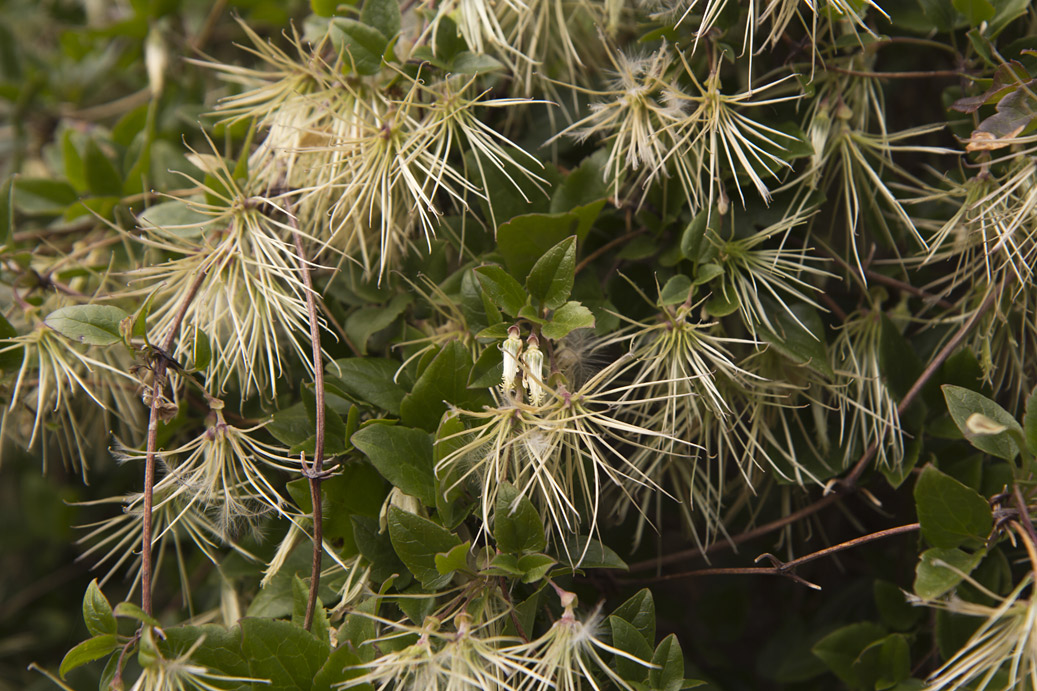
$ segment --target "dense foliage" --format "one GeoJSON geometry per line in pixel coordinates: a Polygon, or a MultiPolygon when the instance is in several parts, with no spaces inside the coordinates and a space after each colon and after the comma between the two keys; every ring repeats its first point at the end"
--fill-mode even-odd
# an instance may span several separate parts
{"type": "Polygon", "coordinates": [[[37,2],[10,0],[0,5],[0,373],[4,571],[0,607],[0,688],[601,690],[1037,688],[1036,494],[1037,385],[1037,12],[1027,0],[679,0],[399,0],[37,2]]]}

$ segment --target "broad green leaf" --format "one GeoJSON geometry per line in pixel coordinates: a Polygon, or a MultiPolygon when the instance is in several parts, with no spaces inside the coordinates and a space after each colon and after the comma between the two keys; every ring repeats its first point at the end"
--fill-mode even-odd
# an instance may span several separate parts
{"type": "Polygon", "coordinates": [[[335,476],[324,480],[321,485],[325,495],[325,533],[334,536],[333,526],[339,517],[348,523],[348,514],[355,514],[377,518],[388,491],[388,487],[383,477],[372,465],[358,458],[352,458],[340,464],[335,476]]]}
{"type": "Polygon", "coordinates": [[[493,303],[507,314],[515,317],[527,302],[527,293],[520,283],[499,266],[491,265],[475,268],[475,274],[480,284],[493,303]]]}
{"type": "Polygon", "coordinates": [[[192,357],[194,369],[201,372],[206,370],[211,361],[212,355],[212,350],[208,336],[200,328],[195,328],[195,334],[192,357]]]}
{"type": "Polygon", "coordinates": [[[467,51],[463,51],[455,56],[450,65],[451,72],[461,74],[483,74],[504,71],[507,67],[495,58],[489,55],[467,51]]]}
{"type": "Polygon", "coordinates": [[[314,677],[323,665],[330,652],[328,645],[300,627],[288,621],[247,617],[241,620],[242,641],[241,646],[243,657],[248,661],[250,677],[269,680],[269,685],[262,685],[262,688],[283,691],[310,691],[314,677]]]}
{"type": "Polygon", "coordinates": [[[471,544],[470,540],[458,545],[457,545],[447,552],[436,554],[434,560],[437,571],[442,575],[447,575],[459,570],[467,570],[468,566],[467,559],[471,544]]]}
{"type": "Polygon", "coordinates": [[[14,225],[14,219],[13,215],[14,209],[13,195],[14,191],[13,177],[8,177],[0,187],[0,246],[6,245],[10,238],[14,225]]]}
{"type": "Polygon", "coordinates": [[[111,605],[98,586],[97,579],[93,579],[89,585],[83,599],[82,608],[84,622],[91,636],[98,636],[117,633],[117,623],[111,605]]]}
{"type": "Polygon", "coordinates": [[[498,250],[504,258],[505,265],[511,274],[517,276],[527,276],[539,257],[575,233],[580,244],[591,226],[584,229],[584,224],[580,216],[573,212],[563,214],[526,214],[514,217],[500,225],[497,236],[498,250]]]}
{"type": "Polygon", "coordinates": [[[644,588],[615,609],[612,614],[622,618],[635,627],[649,643],[655,641],[656,629],[656,616],[654,599],[652,593],[648,588],[644,588]]]}
{"type": "Polygon", "coordinates": [[[988,0],[952,0],[953,7],[965,16],[970,26],[977,27],[993,18],[995,14],[995,9],[993,4],[988,0]]]}
{"type": "Polygon", "coordinates": [[[680,644],[675,634],[669,634],[657,647],[651,660],[654,666],[649,673],[649,686],[656,691],[679,691],[684,685],[684,658],[680,644]]]}
{"type": "Polygon", "coordinates": [[[395,381],[400,364],[390,360],[378,358],[346,358],[337,360],[326,368],[325,377],[327,387],[331,390],[341,389],[342,392],[378,407],[393,415],[399,415],[400,404],[406,394],[406,390],[395,381]]]}
{"type": "Polygon", "coordinates": [[[819,658],[847,685],[855,688],[861,686],[860,680],[853,665],[863,651],[874,642],[884,637],[886,633],[883,628],[874,622],[866,621],[842,627],[829,634],[813,646],[812,652],[819,658]]]}
{"type": "Polygon", "coordinates": [[[659,306],[666,306],[675,305],[685,302],[690,296],[692,289],[692,281],[688,276],[681,274],[677,274],[669,279],[659,292],[659,306]]]}
{"type": "Polygon", "coordinates": [[[705,284],[725,274],[725,270],[721,265],[710,262],[699,264],[696,270],[693,285],[697,286],[705,284]]]}
{"type": "Polygon", "coordinates": [[[914,495],[918,517],[924,537],[935,547],[952,548],[967,544],[984,543],[992,528],[993,520],[990,504],[978,493],[929,464],[922,472],[915,486],[914,495]]]}
{"type": "Polygon", "coordinates": [[[922,372],[923,364],[916,354],[911,344],[907,340],[884,312],[881,317],[881,327],[879,345],[879,364],[888,389],[899,399],[908,392],[922,372]]]}
{"type": "Polygon", "coordinates": [[[241,629],[237,625],[229,628],[214,624],[198,626],[186,626],[168,627],[163,629],[166,637],[165,648],[169,649],[171,655],[175,657],[183,654],[200,638],[204,637],[204,642],[191,653],[191,661],[227,675],[243,677],[249,677],[249,665],[242,655],[241,646],[241,629]]]}
{"type": "Polygon", "coordinates": [[[400,32],[401,22],[401,11],[397,0],[364,0],[359,20],[364,24],[378,30],[382,35],[390,39],[394,37],[400,32]]]}
{"type": "Polygon", "coordinates": [[[880,691],[890,689],[909,677],[911,672],[910,648],[905,634],[894,633],[886,636],[872,643],[863,650],[853,664],[852,671],[863,687],[880,691]]]}
{"type": "MultiPolygon", "coordinates": [[[[304,580],[296,573],[292,578],[292,623],[301,628],[305,622],[305,613],[308,606],[309,594],[308,582],[304,580]]],[[[318,595],[315,605],[313,618],[310,631],[318,640],[330,646],[330,629],[325,609],[321,600],[318,595]]]]}
{"type": "Polygon", "coordinates": [[[946,384],[942,388],[948,409],[957,426],[972,445],[984,452],[1011,462],[1019,452],[1018,444],[1013,437],[1013,432],[1023,438],[1021,427],[1014,417],[993,401],[980,394],[965,388],[946,384]],[[1006,431],[994,434],[979,433],[969,426],[969,418],[977,412],[996,423],[1005,427],[1006,431]]]}
{"type": "Polygon", "coordinates": [[[435,506],[435,479],[433,467],[432,441],[430,435],[422,430],[397,425],[371,424],[357,431],[352,437],[351,441],[355,447],[365,454],[381,475],[400,490],[417,498],[428,507],[435,506]]]}
{"type": "Polygon", "coordinates": [[[130,602],[120,602],[115,607],[113,612],[116,617],[133,619],[149,626],[158,627],[159,623],[157,619],[151,615],[147,614],[142,608],[135,604],[130,602]]]}
{"type": "Polygon", "coordinates": [[[557,562],[555,559],[545,554],[526,554],[518,559],[517,564],[519,569],[523,574],[522,583],[532,583],[541,580],[557,562]]]}
{"type": "Polygon", "coordinates": [[[283,444],[291,448],[303,443],[314,434],[314,426],[304,404],[301,402],[276,412],[269,423],[263,428],[283,444]]]}
{"type": "Polygon", "coordinates": [[[492,344],[484,349],[471,370],[468,383],[469,388],[491,388],[500,384],[503,376],[503,356],[500,349],[492,344]]]}
{"type": "Polygon", "coordinates": [[[102,658],[121,647],[115,634],[106,634],[96,636],[80,643],[67,652],[59,665],[59,674],[63,679],[68,672],[90,662],[102,658]]]}
{"type": "Polygon", "coordinates": [[[970,574],[983,559],[985,553],[981,551],[970,554],[956,548],[937,548],[929,549],[923,552],[917,565],[913,589],[918,596],[925,599],[935,599],[957,586],[966,575],[970,574]]]}
{"type": "Polygon", "coordinates": [[[585,328],[595,328],[595,318],[592,312],[587,307],[576,301],[569,301],[555,310],[547,323],[542,326],[542,333],[544,337],[557,341],[563,338],[576,329],[585,328]]]}
{"type": "Polygon", "coordinates": [[[388,525],[391,542],[396,553],[414,576],[418,578],[426,590],[433,591],[443,587],[451,581],[452,574],[441,574],[436,566],[436,555],[440,553],[448,553],[461,542],[455,535],[432,521],[390,505],[388,515],[388,525]]]}
{"type": "Polygon", "coordinates": [[[648,678],[649,670],[648,664],[654,654],[650,644],[638,630],[623,618],[612,615],[608,619],[612,635],[612,646],[642,661],[646,664],[641,664],[623,655],[614,654],[614,664],[621,677],[628,681],[643,682],[648,678]]]}
{"type": "Polygon", "coordinates": [[[545,253],[534,265],[526,279],[526,287],[531,297],[537,300],[542,307],[548,309],[558,309],[568,300],[573,287],[577,237],[573,235],[557,244],[545,253]]]}
{"type": "Polygon", "coordinates": [[[333,16],[339,4],[338,0],[310,0],[311,11],[316,15],[322,17],[329,17],[333,16]]]}
{"type": "MultiPolygon", "coordinates": [[[[0,370],[8,371],[20,368],[22,364],[24,356],[24,347],[15,347],[0,353],[0,370]]],[[[17,331],[4,316],[0,313],[0,351],[10,345],[4,341],[17,337],[17,331]]]]}
{"type": "Polygon", "coordinates": [[[494,514],[493,535],[499,549],[516,554],[527,552],[538,552],[546,548],[546,536],[541,518],[530,500],[518,492],[515,487],[508,483],[502,483],[499,488],[494,514]]]}
{"type": "Polygon", "coordinates": [[[400,409],[401,421],[408,426],[419,427],[432,432],[438,427],[442,415],[450,405],[470,410],[481,410],[482,406],[493,403],[487,390],[469,389],[467,385],[472,365],[471,355],[459,341],[451,341],[440,350],[425,369],[409,394],[402,400],[400,409]]]}
{"type": "Polygon", "coordinates": [[[213,219],[180,200],[172,200],[153,205],[137,216],[138,223],[144,228],[157,228],[172,232],[177,235],[185,238],[200,237],[208,224],[213,219]]]}
{"type": "Polygon", "coordinates": [[[380,70],[383,56],[389,44],[389,38],[380,31],[361,22],[346,18],[334,18],[331,24],[331,40],[336,49],[344,53],[347,64],[351,64],[359,75],[374,75],[380,70]]]}
{"type": "Polygon", "coordinates": [[[585,536],[568,536],[565,541],[564,549],[559,549],[559,553],[567,560],[571,560],[572,565],[581,568],[602,568],[628,570],[628,565],[613,550],[596,539],[585,536]]]}
{"type": "Polygon", "coordinates": [[[359,349],[361,354],[366,354],[368,342],[373,335],[391,326],[406,309],[413,299],[411,295],[405,293],[401,293],[392,297],[387,305],[373,307],[363,307],[350,314],[344,326],[345,331],[355,346],[359,349]]]}
{"type": "Polygon", "coordinates": [[[502,553],[494,556],[487,567],[482,573],[490,575],[509,576],[507,577],[523,576],[524,572],[518,565],[518,560],[514,554],[502,553]]]}
{"type": "Polygon", "coordinates": [[[687,259],[693,262],[702,263],[710,261],[716,254],[716,249],[710,238],[714,235],[722,217],[716,210],[702,209],[686,227],[681,236],[680,245],[681,254],[687,259]]]}
{"type": "MultiPolygon", "coordinates": [[[[381,531],[378,519],[361,516],[352,516],[351,520],[353,524],[355,538],[358,549],[367,561],[371,563],[371,578],[377,582],[385,580],[394,574],[406,575],[406,580],[410,580],[410,574],[397,555],[388,534],[381,531]]],[[[406,583],[400,583],[401,587],[406,583]]]]}
{"type": "Polygon", "coordinates": [[[121,196],[123,185],[121,177],[115,166],[93,139],[88,139],[83,160],[84,173],[88,187],[93,194],[99,196],[121,196]]]}
{"type": "Polygon", "coordinates": [[[110,305],[73,305],[56,310],[48,315],[45,320],[46,325],[71,340],[89,345],[106,346],[120,342],[122,338],[120,323],[130,315],[121,309],[110,305]]]}
{"type": "Polygon", "coordinates": [[[1025,439],[1028,450],[1031,454],[1037,454],[1037,388],[1035,388],[1028,397],[1025,406],[1025,412],[1022,425],[1025,439]]]}
{"type": "Polygon", "coordinates": [[[43,178],[36,178],[16,177],[13,182],[13,194],[12,201],[13,207],[22,213],[29,215],[58,215],[62,213],[77,200],[77,195],[73,187],[65,182],[43,178]]]}
{"type": "Polygon", "coordinates": [[[552,196],[550,208],[551,213],[564,213],[606,199],[609,195],[609,191],[604,179],[602,168],[603,156],[593,155],[584,159],[576,169],[572,170],[556,188],[552,196]]]}
{"type": "Polygon", "coordinates": [[[907,631],[914,627],[924,614],[924,610],[908,602],[902,589],[894,583],[880,579],[875,579],[873,586],[873,595],[880,618],[883,624],[894,631],[907,631]]]}
{"type": "MultiPolygon", "coordinates": [[[[341,645],[331,653],[327,660],[314,677],[311,691],[336,691],[336,685],[364,674],[366,670],[358,666],[363,662],[356,652],[356,647],[348,642],[341,645]]],[[[350,688],[358,688],[362,691],[373,691],[374,686],[367,685],[355,686],[350,688]]],[[[366,646],[369,650],[373,646],[366,646]]]]}
{"type": "Polygon", "coordinates": [[[711,316],[719,318],[730,315],[739,309],[740,303],[734,291],[728,296],[721,292],[715,292],[711,298],[706,302],[705,307],[707,313],[711,316]]]}
{"type": "Polygon", "coordinates": [[[797,364],[806,366],[823,375],[830,377],[836,376],[828,361],[824,324],[816,309],[804,303],[794,303],[792,307],[792,316],[784,309],[774,309],[771,322],[779,329],[777,333],[760,326],[760,334],[763,340],[778,353],[797,364]]]}

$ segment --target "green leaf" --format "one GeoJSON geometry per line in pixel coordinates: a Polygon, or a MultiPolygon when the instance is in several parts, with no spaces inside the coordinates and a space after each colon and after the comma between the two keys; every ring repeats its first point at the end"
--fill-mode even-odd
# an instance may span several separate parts
{"type": "Polygon", "coordinates": [[[925,599],[935,599],[954,588],[963,580],[964,576],[970,574],[983,559],[985,553],[981,550],[971,555],[957,548],[937,548],[929,549],[923,552],[917,565],[913,589],[918,596],[925,599]]]}
{"type": "Polygon", "coordinates": [[[816,309],[804,303],[795,303],[791,306],[792,312],[791,316],[785,309],[774,309],[771,322],[778,328],[778,332],[773,332],[761,326],[760,333],[763,340],[777,352],[797,364],[806,366],[823,375],[835,378],[835,373],[828,362],[824,323],[816,309]]]}
{"type": "MultiPolygon", "coordinates": [[[[297,573],[292,576],[292,622],[301,628],[305,622],[305,613],[308,606],[309,594],[308,582],[304,581],[297,573]]],[[[315,603],[314,613],[310,631],[320,641],[330,646],[330,629],[325,609],[319,597],[315,603]]]]}
{"type": "Polygon", "coordinates": [[[989,502],[975,491],[935,468],[929,464],[922,472],[915,486],[914,495],[918,517],[923,535],[935,547],[952,548],[967,544],[983,544],[992,529],[993,517],[989,502]]]}
{"type": "Polygon", "coordinates": [[[214,624],[198,626],[181,626],[164,628],[167,648],[173,656],[183,655],[199,639],[205,637],[202,645],[198,646],[191,655],[191,661],[228,675],[244,677],[249,677],[249,667],[241,652],[241,629],[237,625],[229,628],[214,624]]]}
{"type": "Polygon", "coordinates": [[[914,606],[908,602],[902,589],[893,583],[880,579],[875,579],[873,586],[873,594],[882,624],[895,631],[907,631],[914,627],[924,614],[923,609],[914,606]]]}
{"type": "Polygon", "coordinates": [[[853,687],[861,686],[859,677],[854,668],[854,664],[862,652],[871,644],[885,636],[885,631],[876,623],[866,621],[842,627],[827,635],[812,647],[812,652],[819,658],[847,685],[853,687]]]}
{"type": "Polygon", "coordinates": [[[411,391],[403,400],[400,407],[401,421],[407,425],[433,431],[438,427],[442,415],[450,405],[469,410],[477,410],[493,402],[488,391],[468,388],[467,384],[472,365],[471,355],[459,341],[451,341],[440,350],[425,369],[411,391]]]}
{"type": "Polygon", "coordinates": [[[733,291],[730,296],[723,295],[723,292],[717,292],[706,302],[705,309],[709,315],[718,318],[724,317],[733,313],[739,309],[740,304],[736,294],[733,291]]]}
{"type": "Polygon", "coordinates": [[[1011,462],[1019,452],[1018,445],[1012,435],[1013,431],[1022,438],[1022,428],[1014,417],[993,401],[980,394],[965,388],[946,384],[942,388],[948,409],[955,423],[972,445],[984,452],[1011,462]],[[969,418],[977,413],[1006,428],[1004,432],[993,434],[978,433],[969,423],[969,418]]]}
{"type": "Polygon", "coordinates": [[[377,30],[386,37],[391,39],[400,32],[401,22],[401,14],[399,5],[397,0],[364,0],[360,18],[361,22],[377,30]]]}
{"type": "Polygon", "coordinates": [[[68,672],[90,662],[102,658],[121,647],[115,634],[105,634],[103,635],[95,636],[80,643],[69,650],[62,660],[59,667],[59,674],[63,679],[68,672]]]}
{"type": "Polygon", "coordinates": [[[549,322],[542,326],[542,333],[544,337],[557,341],[563,338],[576,329],[585,328],[595,328],[595,318],[592,312],[587,307],[576,301],[569,301],[564,304],[554,311],[549,322]]]}
{"type": "Polygon", "coordinates": [[[314,425],[304,404],[301,402],[276,412],[269,423],[263,428],[279,441],[290,448],[294,447],[304,442],[314,434],[314,425]]]}
{"type": "Polygon", "coordinates": [[[512,577],[525,575],[523,571],[518,565],[518,560],[514,554],[502,553],[494,556],[487,568],[482,571],[482,574],[512,577]]]}
{"type": "Polygon", "coordinates": [[[84,172],[89,189],[95,196],[121,196],[123,184],[121,177],[115,166],[93,139],[89,139],[86,146],[86,150],[83,159],[84,172]]]}
{"type": "Polygon", "coordinates": [[[117,623],[109,602],[100,589],[95,578],[90,583],[84,596],[82,605],[83,617],[87,629],[92,636],[98,636],[117,633],[117,623]]]}
{"type": "Polygon", "coordinates": [[[716,255],[716,248],[709,238],[714,235],[721,221],[722,217],[716,210],[704,209],[695,216],[682,233],[680,244],[681,254],[687,259],[693,262],[702,263],[710,261],[716,255]]]}
{"type": "Polygon", "coordinates": [[[346,18],[336,18],[332,20],[330,35],[334,47],[345,54],[347,63],[351,63],[355,71],[361,75],[374,75],[380,70],[383,56],[389,44],[389,38],[377,29],[355,20],[346,18]]]}
{"type": "Polygon", "coordinates": [[[572,290],[574,275],[577,237],[573,235],[560,242],[545,253],[534,265],[526,279],[526,287],[530,295],[537,300],[543,308],[557,309],[567,301],[572,290]]]}
{"type": "Polygon", "coordinates": [[[649,686],[656,691],[680,691],[684,684],[684,658],[680,644],[675,634],[669,634],[657,647],[651,660],[654,667],[649,673],[649,686]]]}
{"type": "Polygon", "coordinates": [[[648,642],[654,641],[656,633],[656,615],[654,599],[652,593],[648,588],[644,588],[615,609],[612,614],[624,619],[637,629],[648,642]]]}
{"type": "Polygon", "coordinates": [[[526,554],[518,559],[517,564],[520,571],[524,574],[522,578],[522,583],[532,583],[541,580],[557,562],[555,559],[545,554],[526,554]]]}
{"type": "Polygon", "coordinates": [[[539,258],[560,242],[575,234],[580,244],[591,227],[588,223],[585,230],[582,218],[573,212],[562,214],[528,214],[512,217],[510,221],[500,224],[497,236],[498,250],[504,258],[505,265],[511,274],[517,276],[526,276],[539,258]]]}
{"type": "Polygon", "coordinates": [[[344,326],[346,333],[362,354],[366,354],[368,342],[373,335],[392,325],[412,301],[412,295],[401,293],[392,297],[387,305],[366,307],[361,308],[350,314],[344,326]]]}
{"type": "Polygon", "coordinates": [[[527,552],[538,552],[546,548],[546,536],[541,518],[530,500],[518,492],[515,487],[508,483],[502,483],[499,487],[494,514],[493,535],[499,549],[516,554],[527,552]]]}
{"type": "Polygon", "coordinates": [[[468,388],[492,388],[501,382],[503,375],[503,357],[499,348],[492,345],[483,350],[470,372],[468,384],[468,388]]]}
{"type": "Polygon", "coordinates": [[[463,74],[482,74],[505,71],[506,66],[495,58],[489,55],[467,51],[463,51],[455,56],[450,65],[450,71],[454,73],[463,74]]]}
{"type": "MultiPolygon", "coordinates": [[[[20,346],[0,352],[0,371],[9,371],[19,369],[22,364],[24,356],[24,347],[20,346]]],[[[3,342],[14,338],[18,335],[17,331],[4,316],[0,312],[0,349],[6,348],[10,345],[3,342]]]]}
{"type": "Polygon", "coordinates": [[[390,538],[395,552],[414,576],[418,578],[426,590],[433,591],[443,587],[451,581],[452,574],[441,574],[436,566],[436,555],[440,553],[448,553],[462,542],[455,535],[432,521],[390,505],[388,513],[388,525],[390,538]]]}
{"type": "Polygon", "coordinates": [[[178,236],[188,238],[201,236],[212,218],[202,213],[183,201],[179,200],[173,200],[149,206],[145,211],[138,215],[137,220],[141,227],[161,229],[171,232],[178,236]]]}
{"type": "Polygon", "coordinates": [[[200,328],[195,328],[195,334],[192,357],[194,370],[203,371],[209,366],[212,356],[212,350],[208,336],[200,328]]]}
{"type": "MultiPolygon", "coordinates": [[[[358,666],[364,661],[355,653],[356,646],[346,642],[332,652],[325,663],[314,677],[311,691],[336,691],[337,685],[364,674],[366,670],[358,666]]],[[[350,687],[366,691],[373,691],[373,686],[368,684],[350,687]]]]}
{"type": "Polygon", "coordinates": [[[314,677],[324,664],[330,652],[328,645],[300,627],[283,620],[244,618],[240,623],[242,634],[241,648],[243,657],[248,661],[250,677],[269,680],[262,688],[280,691],[310,691],[314,677]]]}
{"type": "Polygon", "coordinates": [[[351,520],[353,524],[355,541],[360,552],[371,564],[372,568],[371,578],[376,582],[385,580],[393,574],[406,575],[406,579],[410,580],[410,574],[397,555],[388,534],[380,531],[379,520],[361,516],[353,516],[351,520]]]}
{"type": "Polygon", "coordinates": [[[628,570],[628,566],[614,551],[597,540],[586,536],[568,536],[565,541],[564,549],[562,553],[570,559],[574,566],[581,568],[602,568],[628,570]]]}
{"type": "MultiPolygon", "coordinates": [[[[1025,441],[1029,452],[1032,454],[1037,454],[1037,388],[1035,388],[1028,397],[1025,406],[1025,413],[1023,419],[1023,429],[1025,441]]],[[[0,336],[4,336],[1,332],[0,336]]]]}
{"type": "Polygon", "coordinates": [[[476,268],[475,273],[480,285],[494,304],[506,313],[512,316],[517,316],[522,307],[526,305],[528,297],[525,290],[520,283],[499,266],[491,265],[476,268]]]}
{"type": "Polygon", "coordinates": [[[36,178],[16,177],[13,182],[13,189],[10,198],[15,209],[27,215],[58,215],[62,213],[71,205],[76,202],[78,197],[73,187],[65,182],[43,178],[36,178]]]}
{"type": "Polygon", "coordinates": [[[464,571],[468,569],[467,557],[471,544],[470,540],[454,547],[446,553],[440,553],[436,554],[434,560],[437,571],[442,575],[448,575],[459,570],[464,571]]]}
{"type": "Polygon", "coordinates": [[[149,626],[158,627],[159,623],[156,618],[146,613],[141,607],[129,602],[120,602],[115,607],[113,611],[116,617],[133,619],[149,626]]]}
{"type": "Polygon", "coordinates": [[[393,415],[399,415],[400,405],[406,393],[405,389],[395,381],[399,367],[398,363],[390,360],[378,358],[347,358],[334,361],[326,370],[326,386],[332,391],[338,390],[380,408],[393,415]]]}
{"type": "Polygon", "coordinates": [[[13,177],[8,177],[0,188],[0,246],[6,245],[10,238],[14,225],[14,216],[13,218],[14,206],[13,196],[14,190],[13,177]]]}
{"type": "Polygon", "coordinates": [[[433,467],[432,441],[430,435],[422,430],[397,425],[371,424],[357,431],[351,438],[353,445],[367,456],[372,464],[385,479],[405,493],[417,498],[428,507],[435,506],[435,479],[433,467]]]}
{"type": "Polygon", "coordinates": [[[889,389],[899,400],[908,392],[922,372],[923,364],[916,354],[912,346],[884,312],[881,317],[881,327],[879,343],[879,365],[889,389]]]}
{"type": "Polygon", "coordinates": [[[983,23],[993,18],[995,14],[995,9],[993,4],[988,0],[952,0],[953,6],[966,17],[970,26],[977,27],[983,23]]]}
{"type": "Polygon", "coordinates": [[[872,643],[863,650],[853,664],[852,671],[863,687],[880,691],[892,688],[910,676],[911,670],[909,645],[904,634],[895,633],[886,636],[872,643]]]}
{"type": "MultiPolygon", "coordinates": [[[[612,635],[612,646],[646,663],[653,657],[653,651],[651,645],[638,630],[623,618],[612,615],[608,619],[612,635]]],[[[622,678],[629,681],[642,682],[648,678],[649,670],[647,664],[641,664],[624,656],[616,654],[614,658],[615,667],[622,678]]]]}
{"type": "Polygon", "coordinates": [[[688,276],[681,274],[677,274],[669,279],[660,291],[658,304],[661,306],[668,306],[682,303],[686,301],[690,295],[692,290],[692,281],[688,276]]]}
{"type": "Polygon", "coordinates": [[[73,305],[56,310],[48,315],[44,321],[46,325],[71,340],[89,345],[106,346],[120,342],[122,338],[120,323],[130,315],[121,309],[110,305],[73,305]]]}
{"type": "Polygon", "coordinates": [[[322,17],[329,17],[333,16],[338,6],[338,0],[310,0],[311,11],[316,15],[322,17]]]}
{"type": "Polygon", "coordinates": [[[551,199],[550,209],[551,213],[563,213],[605,200],[610,194],[604,178],[602,167],[603,158],[597,155],[593,155],[583,159],[579,166],[567,175],[559,186],[557,185],[551,199]]]}

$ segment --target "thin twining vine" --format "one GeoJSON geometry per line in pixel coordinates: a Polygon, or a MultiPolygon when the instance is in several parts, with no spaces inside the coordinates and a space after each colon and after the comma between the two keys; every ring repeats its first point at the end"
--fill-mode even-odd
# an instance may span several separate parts
{"type": "Polygon", "coordinates": [[[206,271],[199,272],[182,301],[172,321],[168,332],[159,349],[148,353],[152,375],[147,438],[145,472],[143,495],[141,577],[142,585],[141,601],[144,612],[149,615],[153,614],[152,601],[152,541],[152,516],[158,424],[163,399],[162,390],[165,384],[165,376],[170,362],[175,362],[168,356],[190,305],[206,277],[206,271]]]}
{"type": "Polygon", "coordinates": [[[311,577],[304,619],[304,629],[311,630],[316,604],[322,564],[323,541],[322,494],[321,484],[326,475],[323,468],[324,458],[325,426],[325,393],[322,351],[312,277],[307,263],[301,234],[289,203],[284,210],[291,228],[301,274],[304,282],[312,348],[315,397],[315,440],[313,462],[307,467],[304,452],[302,456],[302,473],[308,480],[312,505],[313,547],[311,577]]]}

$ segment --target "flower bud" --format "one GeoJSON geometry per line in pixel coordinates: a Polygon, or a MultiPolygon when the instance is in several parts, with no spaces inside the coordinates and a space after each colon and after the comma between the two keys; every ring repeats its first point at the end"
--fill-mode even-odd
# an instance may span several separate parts
{"type": "Polygon", "coordinates": [[[515,380],[519,371],[519,359],[522,349],[522,344],[519,334],[519,328],[516,326],[511,326],[508,331],[509,336],[505,342],[500,346],[503,353],[503,371],[501,385],[502,390],[507,394],[515,388],[515,380]]]}

